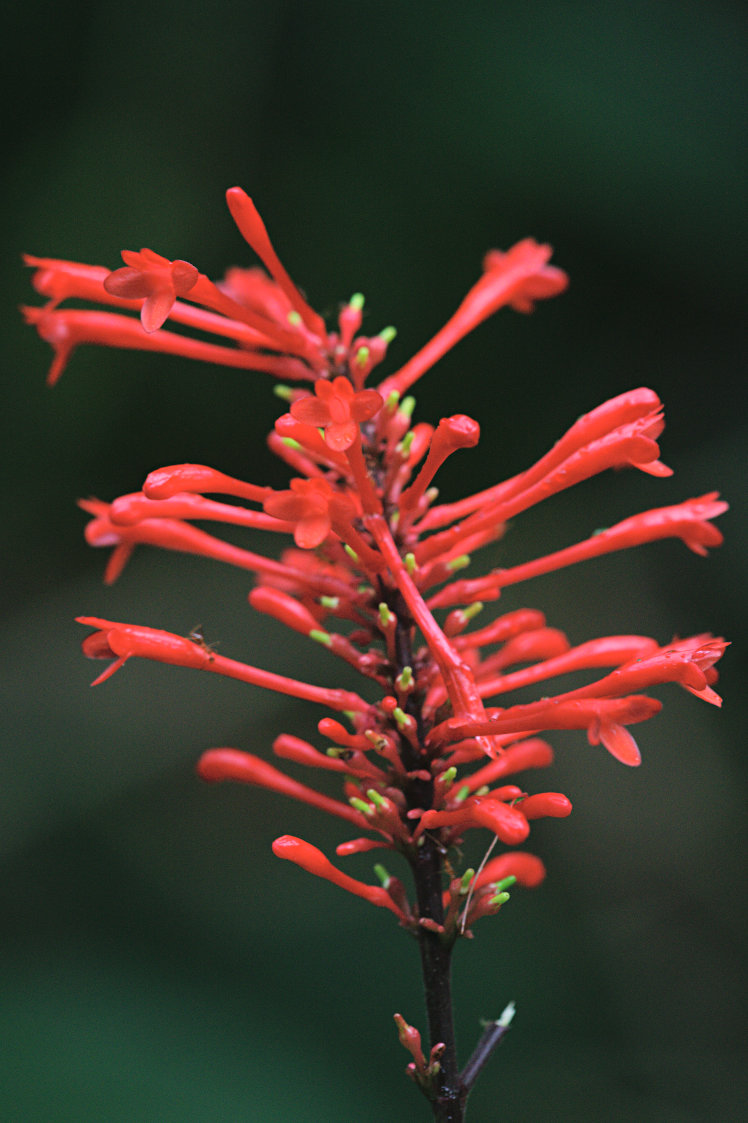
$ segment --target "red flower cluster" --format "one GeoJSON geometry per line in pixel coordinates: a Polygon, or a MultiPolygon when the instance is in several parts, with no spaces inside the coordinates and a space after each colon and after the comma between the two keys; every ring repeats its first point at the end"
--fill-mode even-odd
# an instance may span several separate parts
{"type": "MultiPolygon", "coordinates": [[[[439,504],[432,480],[448,456],[478,443],[479,423],[462,415],[411,425],[412,400],[401,395],[466,333],[503,305],[523,312],[566,288],[566,274],[549,264],[550,248],[528,240],[486,257],[482,276],[444,327],[421,351],[372,390],[364,381],[385,358],[392,328],[368,338],[360,335],[363,299],[357,294],[341,310],[335,332],[312,310],[283,268],[251,199],[234,187],[227,199],[238,228],[268,269],[234,269],[217,285],[184,261],[171,262],[149,250],[123,253],[125,268],[114,270],[33,257],[35,288],[50,302],[25,314],[56,352],[49,380],[56,381],[75,345],[86,343],[159,351],[268,373],[307,388],[284,389],[290,409],[277,420],[268,444],[296,473],[285,492],[247,483],[202,465],[182,464],[152,471],[140,491],[108,504],[91,499],[80,504],[93,517],[85,533],[91,545],[114,547],[105,580],[116,579],[136,545],[143,543],[224,561],[256,575],[250,603],[354,666],[370,684],[366,694],[315,686],[218,655],[199,638],[82,616],[95,630],[82,644],[85,655],[113,660],[97,683],[135,656],[221,674],[319,704],[345,718],[321,717],[319,728],[326,750],[284,733],[272,746],[277,756],[312,769],[339,772],[345,799],[333,800],[248,752],[218,747],[204,754],[198,769],[205,780],[230,779],[282,793],[348,821],[361,833],[338,847],[339,856],[374,849],[396,849],[416,869],[426,849],[443,856],[470,830],[486,831],[508,849],[475,872],[440,863],[449,875],[434,906],[412,901],[402,883],[378,866],[381,886],[371,886],[342,873],[312,845],[286,834],[274,843],[274,853],[396,915],[405,927],[438,933],[447,944],[506,901],[508,884],[537,885],[545,874],[539,858],[514,848],[526,841],[535,818],[568,816],[572,804],[559,793],[528,794],[516,775],[551,764],[553,751],[540,735],[554,729],[580,729],[626,765],[641,760],[630,727],[655,715],[662,705],[646,692],[660,683],[677,682],[707,702],[719,704],[714,666],[727,644],[706,634],[664,645],[637,634],[599,638],[573,647],[533,609],[511,609],[477,629],[473,619],[509,585],[606,553],[673,536],[701,555],[723,540],[711,521],[727,508],[715,493],[636,515],[590,538],[514,567],[456,580],[472,553],[501,537],[507,521],[548,497],[609,468],[634,467],[656,476],[669,475],[656,443],[663,427],[661,402],[648,388],[626,392],[578,419],[545,457],[511,478],[452,504],[439,504]],[[237,546],[193,525],[195,521],[261,528],[295,539],[278,562],[237,546]],[[520,704],[499,701],[514,690],[580,671],[592,672],[589,684],[520,704]],[[164,328],[166,322],[214,334],[213,344],[164,328]],[[111,309],[59,308],[68,298],[81,298],[111,309]]],[[[416,1068],[426,1074],[426,1060],[403,1021],[416,1068]]]]}

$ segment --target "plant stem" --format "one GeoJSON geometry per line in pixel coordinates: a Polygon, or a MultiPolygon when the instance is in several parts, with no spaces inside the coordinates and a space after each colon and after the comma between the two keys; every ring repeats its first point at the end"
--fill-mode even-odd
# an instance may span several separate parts
{"type": "MultiPolygon", "coordinates": [[[[439,1061],[440,1069],[435,1079],[435,1097],[431,1100],[436,1123],[463,1123],[465,1094],[459,1077],[453,1019],[451,989],[451,946],[444,943],[438,933],[421,926],[418,935],[431,1050],[439,1044],[445,1047],[439,1061]]],[[[444,884],[444,859],[442,849],[435,838],[426,833],[412,863],[419,917],[441,925],[444,919],[442,892],[444,884]]],[[[412,664],[412,619],[401,593],[390,595],[390,603],[398,621],[395,639],[397,671],[412,664]]],[[[406,794],[411,807],[430,807],[433,800],[433,783],[425,780],[413,780],[406,794]]],[[[424,736],[422,715],[418,696],[410,696],[406,705],[407,712],[416,720],[421,744],[424,736]]],[[[403,762],[410,771],[423,767],[412,748],[404,741],[402,750],[403,762]]]]}
{"type": "MultiPolygon", "coordinates": [[[[442,1043],[445,1048],[440,1060],[440,1070],[436,1078],[436,1096],[432,1103],[434,1118],[439,1123],[462,1123],[464,1116],[464,1093],[458,1072],[451,997],[451,948],[445,945],[438,934],[422,927],[418,933],[431,1048],[442,1043]]],[[[442,895],[443,865],[442,856],[436,843],[428,835],[419,851],[414,870],[419,916],[440,923],[443,919],[442,895]]]]}

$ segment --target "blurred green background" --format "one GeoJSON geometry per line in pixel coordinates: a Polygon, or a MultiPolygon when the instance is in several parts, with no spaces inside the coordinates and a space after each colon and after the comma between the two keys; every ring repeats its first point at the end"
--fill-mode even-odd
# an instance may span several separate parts
{"type": "MultiPolygon", "coordinates": [[[[674,541],[507,591],[501,608],[537,605],[576,642],[614,630],[669,637],[708,629],[738,641],[724,659],[722,713],[671,687],[662,717],[638,730],[644,765],[629,772],[579,735],[558,738],[557,766],[534,786],[566,791],[575,803],[571,820],[536,824],[532,841],[550,869],[544,888],[521,894],[455,956],[458,1039],[466,1059],[484,1018],[517,1000],[515,1028],[484,1074],[472,1099],[472,1120],[709,1121],[742,1117],[745,986],[745,409],[741,361],[745,287],[745,6],[725,0],[414,3],[275,0],[260,4],[27,0],[6,11],[2,285],[5,293],[2,680],[5,740],[0,787],[3,1001],[0,1115],[7,1120],[205,1123],[428,1119],[429,1110],[405,1080],[392,1012],[424,1027],[416,949],[386,916],[272,858],[271,839],[295,832],[330,852],[347,832],[300,807],[249,789],[201,786],[192,769],[203,748],[223,744],[264,752],[281,729],[313,737],[315,712],[209,676],[135,663],[92,694],[87,687],[99,667],[81,659],[75,614],[92,613],[187,632],[197,625],[229,655],[302,676],[310,651],[249,611],[247,576],[199,561],[141,551],[114,589],[101,586],[104,556],[84,547],[75,498],[135,490],[151,468],[187,459],[280,487],[285,477],[263,445],[277,406],[267,378],[164,358],[81,349],[53,393],[43,383],[51,352],[15,316],[15,304],[35,301],[18,261],[21,251],[117,266],[121,249],[146,247],[192,261],[211,276],[252,260],[223,206],[223,189],[238,182],[255,197],[283,261],[317,308],[330,313],[357,288],[366,293],[371,332],[394,322],[393,370],[438,328],[477,276],[483,251],[530,234],[551,242],[573,281],[569,293],[525,318],[504,311],[459,346],[416,390],[422,419],[463,411],[481,419],[482,444],[439,477],[446,498],[489,484],[530,464],[582,412],[633,385],[652,385],[668,406],[662,457],[677,470],[672,481],[610,473],[518,521],[499,557],[513,561],[561,546],[634,512],[719,488],[731,499],[726,546],[703,561],[674,541]]],[[[346,683],[315,648],[314,681],[346,683]]],[[[345,868],[370,879],[366,855],[345,868]]]]}

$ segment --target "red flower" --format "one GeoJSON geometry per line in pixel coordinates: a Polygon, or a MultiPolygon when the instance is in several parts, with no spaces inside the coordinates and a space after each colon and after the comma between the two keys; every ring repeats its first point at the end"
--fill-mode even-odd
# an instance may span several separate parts
{"type": "Polygon", "coordinates": [[[325,439],[330,448],[337,452],[343,452],[350,448],[359,435],[359,425],[375,416],[383,404],[382,396],[376,390],[362,390],[356,393],[348,378],[340,376],[330,382],[321,380],[315,383],[315,397],[302,397],[293,402],[290,409],[291,415],[298,421],[325,429],[325,439]]]}
{"type": "Polygon", "coordinates": [[[125,266],[109,274],[103,281],[104,288],[110,295],[127,299],[144,299],[141,311],[141,320],[144,328],[148,333],[159,329],[168,317],[177,298],[188,294],[196,285],[199,275],[198,270],[191,264],[179,260],[172,262],[148,249],[143,248],[140,252],[121,251],[125,266]]]}
{"type": "MultiPolygon", "coordinates": [[[[263,505],[266,513],[295,524],[294,539],[299,548],[310,549],[319,545],[330,533],[332,525],[331,507],[336,502],[333,488],[326,480],[318,479],[309,480],[293,479],[290,484],[290,490],[277,493],[266,498],[263,505]]],[[[351,503],[348,508],[352,515],[354,509],[351,503]]],[[[338,502],[346,503],[341,496],[338,502]]]]}
{"type": "Polygon", "coordinates": [[[380,389],[385,397],[393,391],[403,393],[461,339],[500,307],[507,305],[524,312],[531,312],[535,300],[548,298],[562,292],[568,284],[568,278],[562,270],[548,264],[552,251],[550,246],[537,244],[533,239],[524,239],[505,253],[496,250],[488,252],[483,263],[484,273],[464,299],[454,314],[429,342],[395,374],[387,378],[380,389]]]}
{"type": "Polygon", "coordinates": [[[285,835],[275,840],[272,848],[276,856],[292,862],[314,875],[337,885],[352,894],[360,897],[379,907],[387,908],[403,921],[407,919],[402,910],[395,903],[385,889],[363,883],[341,872],[315,847],[294,836],[285,835]]]}

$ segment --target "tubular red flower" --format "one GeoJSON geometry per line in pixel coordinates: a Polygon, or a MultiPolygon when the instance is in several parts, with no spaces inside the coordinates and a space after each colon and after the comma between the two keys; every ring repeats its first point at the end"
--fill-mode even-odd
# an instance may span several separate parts
{"type": "MultiPolygon", "coordinates": [[[[552,475],[566,461],[582,452],[590,446],[627,426],[646,418],[650,419],[660,416],[662,405],[657,395],[649,388],[639,388],[619,395],[579,418],[545,455],[527,470],[503,482],[456,503],[433,508],[425,517],[421,525],[423,529],[432,529],[446,524],[500,500],[507,500],[519,493],[533,487],[552,475]]],[[[651,427],[651,420],[646,423],[651,427]]]]}
{"type": "Polygon", "coordinates": [[[265,511],[277,518],[285,520],[294,525],[294,537],[297,547],[309,549],[319,546],[332,530],[333,508],[336,503],[345,508],[345,514],[350,519],[355,513],[355,506],[343,496],[337,496],[327,480],[315,480],[293,479],[290,484],[290,491],[279,492],[266,497],[263,504],[265,511]]]}
{"type": "Polygon", "coordinates": [[[254,485],[234,478],[203,465],[191,464],[180,464],[157,469],[149,473],[143,485],[143,493],[150,499],[166,499],[181,492],[196,493],[220,493],[259,502],[272,492],[271,488],[254,485]]]}
{"type": "Polygon", "coordinates": [[[360,827],[367,826],[364,816],[349,805],[326,796],[293,779],[254,755],[231,748],[216,748],[207,751],[202,755],[197,767],[198,773],[202,779],[211,782],[230,780],[245,783],[270,790],[315,807],[320,810],[351,822],[360,827]]]}
{"type": "Polygon", "coordinates": [[[383,888],[368,885],[338,871],[317,848],[294,836],[284,835],[273,842],[272,846],[273,852],[276,856],[293,862],[316,876],[329,881],[350,893],[360,897],[377,906],[389,909],[402,921],[408,919],[383,888]]]}
{"type": "Polygon", "coordinates": [[[529,609],[518,609],[500,616],[491,623],[485,627],[458,637],[453,641],[455,647],[459,650],[469,648],[474,650],[489,644],[503,642],[523,632],[530,631],[543,627],[547,621],[545,615],[537,610],[529,609]]]}
{"type": "Polygon", "coordinates": [[[452,835],[459,835],[466,829],[480,827],[489,829],[503,842],[509,845],[516,845],[524,841],[529,833],[529,826],[526,818],[520,810],[488,796],[480,797],[475,796],[468,799],[458,808],[451,810],[428,810],[422,816],[413,837],[419,838],[424,831],[442,827],[448,828],[452,835]]]}
{"type": "Polygon", "coordinates": [[[356,392],[348,379],[340,376],[330,382],[321,380],[317,381],[314,388],[316,397],[308,396],[296,399],[290,407],[290,413],[296,420],[309,425],[324,428],[326,444],[336,452],[343,452],[350,448],[358,436],[358,425],[374,417],[384,403],[381,395],[376,390],[363,390],[356,392]]]}
{"type": "Polygon", "coordinates": [[[314,686],[226,658],[192,639],[157,629],[134,625],[117,623],[94,617],[79,617],[76,621],[98,629],[93,638],[89,636],[83,643],[83,653],[93,658],[115,658],[117,662],[96,679],[93,685],[104,681],[129,658],[136,656],[159,662],[205,670],[288,695],[323,704],[334,710],[349,710],[365,712],[369,706],[357,695],[348,691],[314,686]]]}
{"type": "Polygon", "coordinates": [[[225,193],[230,212],[241,234],[263,262],[309,330],[321,338],[326,336],[325,323],[320,316],[310,308],[282,265],[271,243],[264,224],[251,198],[240,187],[232,187],[225,193]]]}
{"type": "Polygon", "coordinates": [[[461,785],[470,792],[491,784],[507,776],[526,770],[550,766],[554,759],[551,747],[544,741],[538,738],[531,738],[506,747],[501,755],[461,781],[461,785]]]}
{"type": "Polygon", "coordinates": [[[320,567],[314,572],[260,555],[223,541],[178,519],[145,519],[131,526],[118,526],[109,519],[110,505],[93,499],[78,502],[82,508],[95,516],[85,529],[86,541],[93,546],[114,546],[115,550],[105,572],[105,581],[109,584],[116,580],[137,544],[146,544],[169,550],[202,556],[257,573],[265,578],[284,582],[288,588],[301,588],[321,594],[347,596],[351,588],[330,570],[320,567]]]}
{"type": "MultiPolygon", "coordinates": [[[[103,282],[110,273],[109,268],[57,259],[36,257],[32,255],[24,254],[23,259],[24,264],[36,270],[32,279],[33,287],[38,294],[51,298],[47,308],[53,308],[63,301],[72,297],[79,297],[94,301],[111,302],[103,286],[103,282]]],[[[132,307],[136,307],[136,302],[132,301],[132,307]]]]}
{"type": "Polygon", "coordinates": [[[729,505],[718,498],[719,493],[712,492],[674,506],[654,509],[631,517],[577,544],[511,568],[495,570],[487,576],[466,581],[458,581],[437,593],[429,602],[430,608],[441,608],[478,599],[495,599],[503,588],[531,578],[545,574],[588,559],[662,539],[679,538],[695,553],[706,556],[708,547],[717,547],[724,541],[721,532],[709,521],[725,512],[729,505]]]}
{"type": "Polygon", "coordinates": [[[333,468],[343,474],[346,470],[346,459],[344,454],[335,451],[325,442],[324,438],[315,427],[295,420],[290,413],[278,418],[275,423],[275,433],[285,441],[290,441],[298,443],[304,453],[325,466],[333,468]]]}
{"type": "Polygon", "coordinates": [[[103,281],[104,290],[112,296],[138,300],[142,298],[141,321],[145,330],[150,333],[161,327],[170,314],[177,297],[187,295],[197,283],[199,272],[192,264],[178,260],[173,262],[145,248],[138,253],[131,251],[121,251],[125,266],[109,274],[103,281]]]}
{"type": "Polygon", "coordinates": [[[721,705],[721,699],[709,686],[707,673],[719,659],[728,645],[725,640],[709,635],[703,635],[680,641],[624,664],[597,682],[567,693],[564,698],[616,697],[660,683],[677,681],[692,693],[716,705],[721,705]]]}
{"type": "MultiPolygon", "coordinates": [[[[611,636],[587,642],[569,650],[568,644],[557,654],[544,657],[538,664],[507,674],[500,674],[487,680],[480,678],[480,690],[483,697],[489,697],[542,681],[555,676],[593,667],[617,666],[633,658],[642,658],[659,649],[657,642],[647,637],[629,636],[611,636]]],[[[515,653],[510,650],[509,657],[500,661],[501,665],[508,665],[516,660],[515,653]]],[[[497,665],[492,663],[491,670],[495,670],[497,665]]]]}
{"type": "Polygon", "coordinates": [[[258,586],[249,593],[249,602],[255,610],[269,615],[277,619],[288,627],[302,634],[307,635],[319,627],[319,623],[307,608],[297,600],[281,590],[266,586],[258,586]]]}
{"type": "Polygon", "coordinates": [[[487,711],[484,720],[451,719],[431,731],[430,738],[437,744],[442,736],[456,741],[468,737],[489,736],[493,733],[518,733],[529,734],[552,729],[587,729],[590,744],[601,743],[624,764],[640,764],[640,755],[631,735],[624,730],[622,726],[647,720],[661,709],[662,703],[646,696],[632,696],[620,698],[583,699],[566,696],[512,707],[505,710],[487,711]]]}
{"type": "Polygon", "coordinates": [[[520,311],[531,311],[534,300],[547,298],[562,292],[568,284],[568,277],[559,269],[547,264],[552,252],[550,247],[526,238],[506,252],[493,251],[485,256],[483,276],[470,291],[451,318],[424,347],[395,374],[386,379],[379,388],[385,398],[394,391],[402,394],[461,339],[481,322],[503,305],[508,305],[520,311]]]}
{"type": "Polygon", "coordinates": [[[480,428],[478,423],[465,415],[455,415],[451,417],[442,419],[433,435],[428,455],[417,478],[408,490],[401,495],[400,502],[401,513],[413,509],[421,499],[437,471],[449,456],[458,449],[476,447],[480,436],[480,428]]]}
{"type": "Polygon", "coordinates": [[[95,344],[133,350],[153,351],[243,369],[265,371],[288,380],[309,379],[310,369],[297,358],[262,354],[244,349],[226,347],[179,335],[160,329],[147,334],[138,322],[129,317],[114,313],[83,310],[68,310],[52,311],[40,308],[22,308],[27,323],[34,325],[43,339],[53,346],[55,358],[48,375],[48,382],[51,386],[58,380],[74,349],[81,344],[95,344]]]}
{"type": "MultiPolygon", "coordinates": [[[[388,778],[384,772],[373,764],[360,752],[352,752],[345,760],[320,752],[307,742],[297,737],[287,734],[280,734],[273,743],[273,751],[278,756],[313,768],[336,772],[366,780],[369,784],[374,783],[386,785],[388,778]]],[[[367,742],[366,748],[370,747],[367,742]]]]}
{"type": "Polygon", "coordinates": [[[544,880],[546,873],[545,867],[542,861],[534,855],[523,851],[510,851],[490,860],[476,876],[472,886],[476,891],[488,886],[492,886],[509,876],[515,877],[518,884],[528,888],[535,888],[544,880]]]}
{"type": "Polygon", "coordinates": [[[558,818],[567,817],[573,809],[570,801],[563,793],[549,792],[529,796],[518,805],[526,819],[531,820],[547,817],[558,818]]]}
{"type": "Polygon", "coordinates": [[[166,499],[151,499],[140,492],[119,497],[110,505],[109,518],[117,526],[131,526],[148,519],[195,519],[207,521],[218,521],[229,524],[279,532],[293,531],[293,525],[263,513],[207,499],[201,495],[189,493],[177,493],[166,499]]]}

